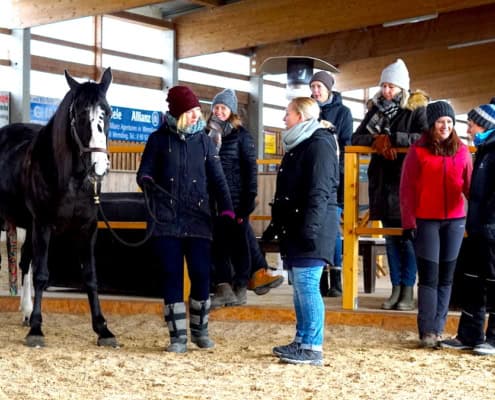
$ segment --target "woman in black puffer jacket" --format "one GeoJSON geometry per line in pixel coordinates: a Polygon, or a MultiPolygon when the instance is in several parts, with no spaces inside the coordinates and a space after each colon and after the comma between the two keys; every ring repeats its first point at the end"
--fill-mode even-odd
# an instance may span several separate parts
{"type": "Polygon", "coordinates": [[[249,216],[255,208],[255,200],[257,193],[257,172],[255,143],[250,133],[242,126],[237,111],[237,100],[234,90],[226,89],[214,96],[212,103],[212,114],[209,120],[210,135],[217,147],[229,188],[236,217],[236,226],[233,232],[227,232],[231,237],[225,235],[223,224],[216,224],[213,245],[213,259],[214,269],[213,280],[216,284],[214,296],[212,298],[212,307],[216,307],[246,304],[246,289],[256,290],[265,289],[264,294],[272,287],[279,286],[283,281],[283,276],[270,276],[264,267],[256,271],[252,279],[250,240],[255,240],[253,231],[249,223],[249,216]]]}

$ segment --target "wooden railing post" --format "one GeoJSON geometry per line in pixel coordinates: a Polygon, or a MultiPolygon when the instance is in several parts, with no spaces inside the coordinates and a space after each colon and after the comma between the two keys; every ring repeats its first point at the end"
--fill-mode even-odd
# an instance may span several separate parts
{"type": "Polygon", "coordinates": [[[342,305],[343,309],[352,310],[358,309],[358,236],[356,232],[356,228],[358,220],[358,213],[359,203],[358,199],[359,177],[359,153],[347,153],[343,156],[345,157],[344,186],[344,213],[343,236],[344,249],[343,254],[343,290],[342,305]]]}

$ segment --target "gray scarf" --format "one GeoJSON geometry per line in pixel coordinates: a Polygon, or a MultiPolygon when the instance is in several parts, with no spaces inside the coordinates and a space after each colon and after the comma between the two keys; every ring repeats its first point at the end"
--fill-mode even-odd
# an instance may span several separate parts
{"type": "Polygon", "coordinates": [[[316,130],[322,128],[321,124],[316,120],[316,119],[312,118],[298,124],[287,130],[282,131],[282,139],[286,152],[291,150],[303,141],[311,137],[316,130]]]}

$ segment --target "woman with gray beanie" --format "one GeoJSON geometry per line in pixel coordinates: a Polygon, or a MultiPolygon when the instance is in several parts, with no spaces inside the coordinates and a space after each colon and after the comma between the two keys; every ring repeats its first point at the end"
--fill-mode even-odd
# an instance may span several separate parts
{"type": "MultiPolygon", "coordinates": [[[[409,73],[404,62],[399,59],[382,70],[380,81],[380,91],[370,100],[368,112],[352,137],[352,145],[370,146],[374,149],[368,169],[368,187],[370,220],[381,220],[384,227],[401,227],[401,218],[399,202],[399,187],[401,171],[404,155],[396,152],[395,147],[408,147],[420,137],[422,132],[428,129],[425,110],[429,99],[420,91],[410,94],[410,82],[409,73]]],[[[392,294],[382,305],[382,309],[410,310],[414,308],[413,289],[416,278],[416,267],[414,251],[411,241],[397,236],[386,236],[387,257],[392,285],[392,294]]]]}
{"type": "Polygon", "coordinates": [[[216,286],[212,300],[212,307],[216,307],[245,304],[247,299],[246,289],[254,290],[258,294],[265,294],[272,288],[279,286],[283,281],[283,276],[272,276],[260,265],[252,264],[255,258],[250,245],[259,246],[257,242],[249,222],[249,217],[255,207],[255,200],[257,193],[257,175],[256,154],[254,141],[250,133],[241,125],[241,121],[238,115],[238,104],[235,92],[230,89],[225,89],[214,97],[212,103],[212,113],[208,122],[210,136],[216,145],[229,188],[234,208],[237,223],[233,232],[223,233],[223,224],[216,224],[214,232],[213,249],[213,282],[216,286]]]}

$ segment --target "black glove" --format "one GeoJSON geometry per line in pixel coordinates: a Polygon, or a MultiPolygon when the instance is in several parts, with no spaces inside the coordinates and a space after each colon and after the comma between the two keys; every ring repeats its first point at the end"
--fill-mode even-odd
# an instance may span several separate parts
{"type": "Polygon", "coordinates": [[[140,182],[141,186],[150,185],[154,184],[154,178],[149,175],[144,175],[140,178],[140,182]]]}
{"type": "Polygon", "coordinates": [[[270,223],[263,233],[261,239],[263,241],[268,242],[273,241],[278,234],[278,228],[272,223],[270,223]]]}
{"type": "Polygon", "coordinates": [[[413,241],[416,239],[416,228],[410,228],[408,229],[403,229],[402,235],[402,239],[404,240],[408,240],[413,241]]]}
{"type": "Polygon", "coordinates": [[[242,197],[244,198],[241,199],[239,207],[237,211],[237,216],[241,218],[245,218],[249,216],[254,210],[256,206],[255,202],[256,194],[257,193],[249,193],[246,195],[242,197]]]}

